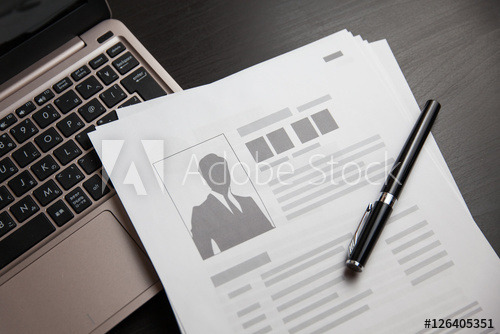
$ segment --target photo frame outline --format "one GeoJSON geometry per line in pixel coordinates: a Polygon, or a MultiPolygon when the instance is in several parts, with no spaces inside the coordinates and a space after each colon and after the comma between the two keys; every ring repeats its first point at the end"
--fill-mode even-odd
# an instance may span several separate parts
{"type": "MultiPolygon", "coordinates": [[[[163,186],[176,210],[185,227],[190,238],[192,239],[192,236],[184,219],[181,213],[168,189],[163,179],[159,173],[155,165],[158,163],[195,147],[222,136],[225,141],[228,145],[238,162],[242,167],[242,168],[258,198],[265,210],[270,221],[274,228],[276,228],[276,225],[273,220],[265,204],[246,170],[243,167],[242,163],[240,159],[236,153],[233,147],[223,132],[220,134],[212,137],[202,141],[195,144],[161,159],[152,163],[152,165],[157,175],[162,182],[163,186]]],[[[216,256],[224,252],[220,252],[206,259],[207,260],[216,256]]]]}

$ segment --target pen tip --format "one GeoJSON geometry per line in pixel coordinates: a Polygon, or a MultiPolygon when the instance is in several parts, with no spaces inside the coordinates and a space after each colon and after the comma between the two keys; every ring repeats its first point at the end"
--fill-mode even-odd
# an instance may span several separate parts
{"type": "Polygon", "coordinates": [[[359,262],[352,260],[347,260],[346,263],[347,268],[348,268],[356,272],[361,272],[363,271],[363,267],[359,262]]]}

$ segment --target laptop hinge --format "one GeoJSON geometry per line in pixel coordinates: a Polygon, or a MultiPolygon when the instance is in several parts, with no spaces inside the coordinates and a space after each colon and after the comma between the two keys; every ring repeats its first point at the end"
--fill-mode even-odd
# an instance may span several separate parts
{"type": "Polygon", "coordinates": [[[34,80],[53,68],[66,59],[80,50],[85,47],[85,43],[78,37],[75,37],[34,64],[30,66],[20,73],[0,86],[0,102],[6,98],[28,84],[30,82],[34,80]]]}

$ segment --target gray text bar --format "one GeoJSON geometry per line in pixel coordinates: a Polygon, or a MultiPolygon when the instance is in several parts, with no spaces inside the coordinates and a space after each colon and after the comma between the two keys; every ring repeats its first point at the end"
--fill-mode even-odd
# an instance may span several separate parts
{"type": "Polygon", "coordinates": [[[345,148],[332,154],[314,161],[313,163],[306,165],[295,170],[294,174],[288,174],[274,179],[269,182],[269,185],[272,186],[284,181],[311,169],[311,165],[316,166],[343,155],[344,154],[353,151],[371,143],[381,139],[380,135],[375,135],[345,148]]]}
{"type": "Polygon", "coordinates": [[[319,98],[304,104],[296,108],[300,112],[306,111],[305,110],[309,109],[326,102],[332,99],[330,95],[326,95],[319,98]]]}
{"type": "Polygon", "coordinates": [[[287,302],[282,304],[277,307],[277,310],[281,312],[307,299],[312,297],[317,294],[334,286],[337,282],[333,281],[329,281],[311,290],[304,293],[297,297],[292,299],[287,302]]]}
{"type": "Polygon", "coordinates": [[[311,334],[318,334],[323,333],[330,330],[330,329],[334,328],[343,323],[365,312],[369,310],[369,309],[368,305],[363,305],[363,306],[349,313],[330,323],[312,332],[311,334]]]}
{"type": "Polygon", "coordinates": [[[303,271],[323,261],[331,258],[335,255],[344,251],[344,249],[341,245],[340,247],[320,255],[289,270],[265,282],[264,283],[266,287],[272,286],[273,285],[298,273],[303,271]]]}
{"type": "Polygon", "coordinates": [[[276,274],[297,264],[334,246],[344,241],[349,240],[353,237],[351,233],[346,234],[314,249],[282,264],[266,272],[261,275],[262,279],[266,279],[271,276],[276,274]]]}
{"type": "Polygon", "coordinates": [[[418,250],[404,257],[397,261],[401,264],[403,264],[418,257],[418,256],[422,255],[431,250],[437,247],[441,244],[439,240],[437,240],[429,244],[418,250]]]}
{"type": "MultiPolygon", "coordinates": [[[[309,277],[290,286],[272,295],[271,298],[274,300],[281,298],[315,281],[332,273],[337,270],[345,267],[345,260],[333,266],[319,272],[309,277]]],[[[341,283],[345,278],[341,276],[331,280],[337,283],[341,283]]]]}
{"type": "Polygon", "coordinates": [[[240,317],[242,317],[260,308],[261,307],[259,303],[255,303],[237,312],[237,316],[240,317]]]}
{"type": "Polygon", "coordinates": [[[283,318],[284,323],[287,323],[296,319],[301,316],[306,314],[332,301],[337,298],[338,298],[338,294],[337,293],[333,293],[333,294],[327,296],[313,303],[312,303],[305,307],[283,318]]]}
{"type": "Polygon", "coordinates": [[[416,237],[401,245],[392,250],[393,254],[397,254],[410,247],[434,235],[434,233],[433,231],[429,231],[425,233],[416,237]]]}
{"type": "Polygon", "coordinates": [[[269,255],[265,252],[243,262],[211,277],[211,279],[215,287],[217,287],[241,276],[266,264],[271,262],[269,255]]]}
{"type": "Polygon", "coordinates": [[[443,250],[443,251],[440,252],[420,262],[405,270],[405,272],[407,275],[411,274],[428,265],[446,256],[447,252],[443,250]]]}
{"type": "Polygon", "coordinates": [[[386,243],[390,244],[391,243],[400,239],[406,236],[411,233],[416,231],[424,226],[428,225],[427,221],[424,220],[419,223],[412,226],[386,239],[386,243]]]}
{"type": "MultiPolygon", "coordinates": [[[[327,186],[315,191],[312,193],[305,196],[299,198],[283,206],[282,209],[285,211],[287,211],[312,200],[318,197],[326,194],[341,187],[347,183],[347,176],[353,176],[351,175],[362,177],[360,176],[364,171],[366,176],[366,170],[357,170],[359,174],[355,174],[347,175],[345,180],[342,180],[335,184],[334,183],[327,185],[327,186]]],[[[384,166],[377,166],[372,172],[378,171],[379,169],[383,169],[384,166]]]]}
{"type": "MultiPolygon", "coordinates": [[[[331,182],[344,174],[352,172],[358,168],[356,167],[362,168],[365,166],[363,162],[359,162],[357,167],[352,165],[353,169],[348,171],[343,169],[345,165],[336,167],[342,169],[337,171],[329,175],[323,175],[324,177],[321,183],[310,180],[307,184],[277,198],[277,201],[280,203],[302,194],[307,191],[326,184],[329,182],[331,182]]],[[[321,175],[320,171],[316,171],[298,179],[293,182],[294,183],[289,186],[293,187],[306,179],[310,179],[321,175]]],[[[327,171],[331,168],[328,166],[324,168],[323,167],[322,171],[327,171]]]]}
{"type": "Polygon", "coordinates": [[[315,143],[307,147],[297,151],[291,154],[295,158],[306,153],[315,149],[321,146],[320,143],[315,143]]]}
{"type": "Polygon", "coordinates": [[[264,334],[269,333],[272,329],[272,327],[268,325],[268,326],[265,327],[260,329],[253,333],[254,334],[264,334]]]}
{"type": "Polygon", "coordinates": [[[238,133],[242,137],[254,132],[262,129],[268,126],[283,120],[287,118],[292,116],[292,113],[289,108],[283,109],[268,115],[255,121],[241,127],[237,129],[238,133]]]}
{"type": "MultiPolygon", "coordinates": [[[[367,185],[368,183],[366,180],[348,188],[342,190],[329,196],[309,205],[286,216],[287,219],[290,220],[300,216],[315,209],[319,207],[335,200],[336,199],[346,195],[363,187],[367,185]]],[[[372,177],[372,182],[384,178],[384,172],[379,174],[372,177]]]]}
{"type": "Polygon", "coordinates": [[[329,62],[330,61],[338,58],[344,55],[343,54],[341,51],[338,51],[336,52],[324,57],[323,58],[325,62],[329,62]]]}
{"type": "Polygon", "coordinates": [[[251,285],[249,284],[246,285],[233,291],[228,293],[228,297],[231,299],[240,295],[252,289],[251,285]]]}
{"type": "Polygon", "coordinates": [[[405,216],[418,210],[418,206],[416,205],[413,206],[405,210],[400,212],[397,214],[391,216],[391,217],[387,222],[387,224],[391,223],[405,216]]]}
{"type": "Polygon", "coordinates": [[[454,265],[453,261],[450,261],[440,266],[435,268],[427,273],[411,281],[412,285],[416,285],[428,279],[429,278],[434,276],[454,265]]]}
{"type": "Polygon", "coordinates": [[[370,289],[349,299],[348,299],[341,303],[309,319],[290,329],[289,332],[293,334],[318,322],[353,304],[372,294],[372,290],[370,289]]]}
{"type": "Polygon", "coordinates": [[[260,168],[261,171],[264,171],[271,168],[281,164],[289,160],[290,159],[286,156],[279,159],[269,163],[262,163],[262,165],[260,168]]]}
{"type": "Polygon", "coordinates": [[[266,315],[264,314],[262,314],[242,324],[243,328],[246,329],[266,319],[266,315]]]}

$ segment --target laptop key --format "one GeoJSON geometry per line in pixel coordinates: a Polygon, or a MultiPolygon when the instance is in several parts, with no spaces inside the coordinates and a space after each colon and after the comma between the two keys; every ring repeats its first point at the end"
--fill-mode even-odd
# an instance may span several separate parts
{"type": "Polygon", "coordinates": [[[108,61],[108,59],[104,54],[100,54],[89,62],[89,65],[93,68],[91,69],[96,69],[101,66],[108,61]]]}
{"type": "Polygon", "coordinates": [[[46,152],[48,151],[63,141],[62,136],[54,129],[56,128],[51,127],[43,133],[35,138],[35,141],[38,146],[42,151],[42,152],[46,152]]]}
{"type": "Polygon", "coordinates": [[[101,162],[95,150],[93,150],[78,160],[78,163],[83,170],[84,170],[87,175],[89,175],[98,169],[102,166],[101,162]]]}
{"type": "Polygon", "coordinates": [[[100,44],[104,43],[106,41],[115,35],[112,33],[114,32],[108,31],[102,35],[101,36],[97,38],[97,42],[100,44]]]}
{"type": "Polygon", "coordinates": [[[66,200],[76,213],[80,213],[90,206],[92,203],[90,199],[88,198],[80,187],[77,187],[72,191],[65,196],[66,200]]]}
{"type": "Polygon", "coordinates": [[[30,142],[25,145],[14,152],[13,151],[12,157],[18,164],[21,168],[25,167],[26,166],[35,160],[41,155],[34,145],[30,142]]]}
{"type": "Polygon", "coordinates": [[[64,203],[62,200],[59,200],[56,202],[47,209],[47,212],[55,223],[60,227],[67,223],[69,221],[74,217],[73,213],[70,210],[64,203]]]}
{"type": "Polygon", "coordinates": [[[85,120],[85,121],[90,122],[92,121],[104,113],[106,110],[102,104],[95,98],[77,110],[80,114],[85,120]]]}
{"type": "Polygon", "coordinates": [[[63,171],[56,175],[56,179],[62,187],[66,190],[70,189],[72,187],[82,180],[84,177],[84,175],[78,168],[74,163],[67,168],[63,170],[63,171]]]}
{"type": "Polygon", "coordinates": [[[9,157],[6,157],[6,158],[0,161],[0,183],[4,181],[13,175],[18,171],[18,168],[17,168],[9,157]]]}
{"type": "Polygon", "coordinates": [[[12,195],[5,186],[1,186],[0,189],[0,210],[6,207],[6,206],[14,201],[14,197],[12,195]]]}
{"type": "Polygon", "coordinates": [[[10,207],[10,211],[17,221],[21,223],[39,211],[39,207],[29,195],[21,200],[14,204],[10,207]]]}
{"type": "Polygon", "coordinates": [[[78,147],[73,140],[70,140],[54,151],[54,155],[62,165],[66,165],[80,155],[82,152],[78,147]]]}
{"type": "Polygon", "coordinates": [[[0,157],[4,155],[9,152],[16,147],[16,145],[13,140],[12,140],[8,134],[4,133],[5,134],[0,135],[0,157]]]}
{"type": "Polygon", "coordinates": [[[17,118],[15,117],[13,113],[11,113],[9,114],[0,120],[0,131],[2,131],[6,129],[16,122],[17,122],[17,118]]]}
{"type": "Polygon", "coordinates": [[[88,99],[99,91],[103,89],[103,87],[94,76],[91,76],[84,81],[80,84],[76,86],[77,90],[84,99],[88,99]]]}
{"type": "Polygon", "coordinates": [[[101,125],[112,122],[116,120],[118,120],[117,112],[114,110],[113,110],[97,121],[97,125],[101,125]]]}
{"type": "Polygon", "coordinates": [[[0,238],[6,234],[11,230],[17,225],[11,217],[7,212],[2,212],[0,215],[0,238]]]}
{"type": "Polygon", "coordinates": [[[95,130],[95,126],[93,125],[91,125],[83,131],[76,135],[75,138],[84,150],[87,150],[93,147],[89,137],[88,138],[88,133],[93,131],[95,130]]]}
{"type": "Polygon", "coordinates": [[[24,119],[26,120],[22,121],[17,125],[12,128],[11,128],[10,132],[13,136],[19,143],[23,143],[24,142],[35,134],[38,133],[38,129],[36,127],[30,119],[24,119]]]}
{"type": "Polygon", "coordinates": [[[136,104],[140,103],[141,101],[138,97],[134,95],[135,96],[133,96],[118,107],[118,109],[124,107],[125,107],[136,104]]]}
{"type": "Polygon", "coordinates": [[[62,165],[66,165],[67,164],[81,154],[82,152],[73,140],[70,140],[54,151],[54,155],[62,165]]]}
{"type": "Polygon", "coordinates": [[[60,118],[60,115],[54,107],[50,104],[37,111],[34,115],[33,113],[33,119],[39,126],[42,129],[46,127],[52,123],[59,118],[60,118]]]}
{"type": "Polygon", "coordinates": [[[127,90],[130,94],[137,92],[144,101],[148,100],[163,96],[167,94],[165,91],[156,81],[144,68],[145,67],[141,67],[133,72],[121,81],[122,84],[127,90]]]}
{"type": "Polygon", "coordinates": [[[85,126],[85,123],[80,119],[76,113],[71,113],[71,114],[59,122],[57,124],[57,128],[62,132],[65,137],[69,137],[77,131],[85,126]]]}
{"type": "Polygon", "coordinates": [[[113,70],[109,65],[105,67],[97,72],[98,77],[102,80],[105,85],[108,85],[114,81],[118,78],[118,76],[114,70],[113,70]]]}
{"type": "Polygon", "coordinates": [[[54,103],[63,114],[65,114],[83,102],[81,100],[72,89],[55,100],[54,103]]]}
{"type": "Polygon", "coordinates": [[[18,171],[18,168],[17,168],[9,157],[7,157],[0,161],[0,183],[4,181],[13,175],[18,171]]]}
{"type": "Polygon", "coordinates": [[[36,181],[30,173],[26,170],[19,174],[11,180],[7,184],[17,197],[19,197],[23,195],[37,185],[36,181]]]}
{"type": "Polygon", "coordinates": [[[83,66],[72,73],[71,76],[74,79],[72,80],[78,81],[82,79],[90,73],[90,69],[85,65],[83,66]]]}
{"type": "Polygon", "coordinates": [[[53,89],[57,92],[55,93],[60,93],[67,89],[68,88],[73,84],[71,80],[67,77],[64,78],[54,85],[53,84],[53,89]]]}
{"type": "Polygon", "coordinates": [[[34,196],[42,206],[45,206],[57,198],[63,193],[53,180],[50,180],[32,192],[34,196]]]}
{"type": "Polygon", "coordinates": [[[40,94],[35,97],[34,99],[36,103],[40,106],[44,104],[54,97],[55,96],[53,92],[49,89],[47,89],[40,94]]]}
{"type": "Polygon", "coordinates": [[[35,163],[31,166],[31,170],[40,181],[42,181],[60,169],[60,167],[59,166],[51,156],[46,156],[39,161],[35,163]]]}
{"type": "Polygon", "coordinates": [[[9,235],[4,239],[0,241],[0,270],[6,266],[27,251],[37,244],[53,232],[55,231],[55,227],[50,223],[45,214],[41,213],[33,219],[25,224],[9,235]]]}
{"type": "Polygon", "coordinates": [[[116,56],[125,50],[125,47],[122,42],[119,42],[107,50],[107,54],[112,58],[116,56]]]}
{"type": "Polygon", "coordinates": [[[21,118],[26,116],[30,113],[36,109],[36,108],[35,104],[31,101],[28,101],[23,105],[15,110],[16,114],[21,118]]]}
{"type": "Polygon", "coordinates": [[[114,106],[126,98],[127,94],[126,96],[125,92],[116,84],[101,94],[100,93],[100,97],[105,104],[106,104],[108,108],[110,108],[114,106]]]}
{"type": "Polygon", "coordinates": [[[122,75],[125,74],[131,70],[138,65],[139,65],[139,63],[135,57],[129,52],[128,52],[118,58],[112,63],[116,70],[118,70],[122,75]]]}
{"type": "Polygon", "coordinates": [[[105,184],[103,182],[100,177],[96,174],[88,180],[83,183],[84,187],[94,200],[95,201],[96,201],[100,199],[108,193],[110,192],[110,188],[105,184]]]}

